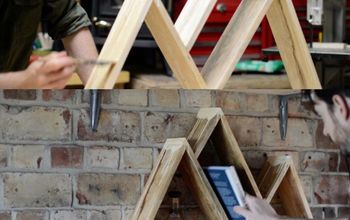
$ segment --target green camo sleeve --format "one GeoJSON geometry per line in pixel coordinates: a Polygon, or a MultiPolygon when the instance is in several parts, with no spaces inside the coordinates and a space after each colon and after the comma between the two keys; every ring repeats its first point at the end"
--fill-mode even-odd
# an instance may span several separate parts
{"type": "Polygon", "coordinates": [[[91,25],[91,23],[84,9],[74,0],[46,0],[44,4],[43,13],[43,21],[48,22],[48,26],[49,30],[48,31],[50,35],[53,39],[61,39],[72,34],[82,28],[91,25]]]}

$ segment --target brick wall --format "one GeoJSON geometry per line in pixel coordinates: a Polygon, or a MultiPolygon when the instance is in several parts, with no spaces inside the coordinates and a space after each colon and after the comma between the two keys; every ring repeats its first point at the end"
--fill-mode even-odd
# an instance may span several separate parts
{"type": "MultiPolygon", "coordinates": [[[[233,131],[251,168],[255,171],[259,170],[267,155],[290,153],[297,164],[306,194],[316,219],[324,212],[327,217],[342,217],[350,213],[348,206],[348,190],[349,183],[345,165],[336,146],[322,136],[322,125],[319,119],[312,113],[305,111],[296,98],[290,100],[290,112],[289,129],[286,141],[281,141],[279,137],[278,110],[278,96],[222,91],[181,91],[171,90],[129,91],[103,92],[103,109],[97,134],[90,131],[88,108],[89,93],[80,91],[0,91],[0,220],[14,219],[21,220],[55,220],[72,219],[97,220],[128,219],[138,199],[149,174],[157,159],[158,154],[166,138],[186,136],[194,124],[197,111],[201,107],[219,106],[223,108],[233,131]]],[[[201,214],[198,210],[180,175],[176,175],[170,189],[181,189],[183,210],[187,219],[201,219],[201,214]]],[[[159,215],[168,213],[169,198],[167,196],[159,215]]]]}

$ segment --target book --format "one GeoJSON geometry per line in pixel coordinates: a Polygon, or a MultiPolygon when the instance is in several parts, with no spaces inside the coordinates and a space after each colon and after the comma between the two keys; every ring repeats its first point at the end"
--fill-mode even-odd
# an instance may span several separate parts
{"type": "Polygon", "coordinates": [[[234,220],[245,220],[244,217],[234,212],[233,208],[236,206],[246,207],[245,198],[245,193],[236,171],[233,166],[211,166],[206,168],[205,166],[204,171],[213,189],[221,203],[229,219],[234,220]]]}

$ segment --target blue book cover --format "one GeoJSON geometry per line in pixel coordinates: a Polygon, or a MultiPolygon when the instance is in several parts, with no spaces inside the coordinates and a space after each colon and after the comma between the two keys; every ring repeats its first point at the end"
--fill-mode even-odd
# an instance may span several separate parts
{"type": "Polygon", "coordinates": [[[230,167],[210,167],[204,168],[204,172],[205,172],[218,198],[223,206],[226,213],[230,220],[245,220],[244,216],[239,215],[233,211],[233,207],[238,206],[244,206],[242,199],[242,195],[238,195],[237,188],[240,186],[232,186],[232,180],[235,177],[229,177],[230,173],[229,171],[230,167]],[[228,179],[231,178],[231,181],[228,179]]]}

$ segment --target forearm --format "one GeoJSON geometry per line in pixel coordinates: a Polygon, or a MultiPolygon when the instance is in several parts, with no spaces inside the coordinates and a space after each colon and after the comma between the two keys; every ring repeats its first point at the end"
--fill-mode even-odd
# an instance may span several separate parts
{"type": "Polygon", "coordinates": [[[21,72],[10,72],[6,73],[1,73],[0,76],[0,89],[26,89],[24,88],[23,87],[23,81],[21,75],[23,75],[23,73],[21,72]]]}
{"type": "MultiPolygon", "coordinates": [[[[63,39],[63,43],[65,47],[65,48],[69,55],[75,58],[82,59],[90,59],[94,60],[98,58],[98,53],[92,36],[90,31],[88,28],[84,28],[71,35],[63,39]]],[[[88,80],[92,70],[93,66],[85,65],[87,66],[79,66],[79,71],[78,73],[83,83],[86,84],[88,80]]]]}

